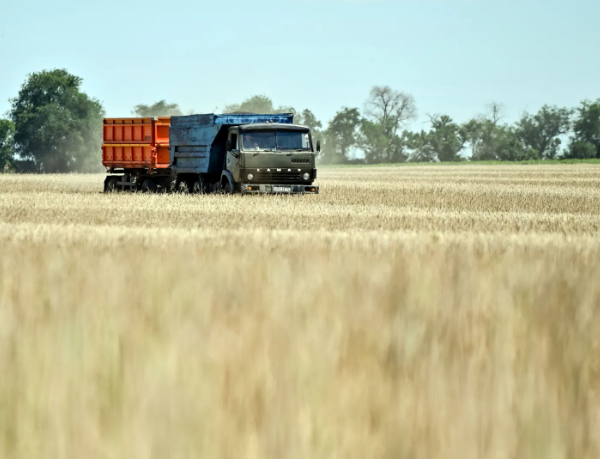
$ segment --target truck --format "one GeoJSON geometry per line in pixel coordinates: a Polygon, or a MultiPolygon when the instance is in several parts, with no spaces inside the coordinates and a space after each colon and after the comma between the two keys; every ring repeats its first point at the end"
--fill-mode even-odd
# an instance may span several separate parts
{"type": "Polygon", "coordinates": [[[104,184],[104,192],[127,191],[197,193],[284,194],[319,194],[319,187],[314,184],[317,174],[315,160],[321,149],[319,140],[314,145],[311,131],[308,127],[293,123],[293,113],[263,114],[232,113],[147,118],[105,118],[103,128],[102,161],[108,172],[104,184]]]}

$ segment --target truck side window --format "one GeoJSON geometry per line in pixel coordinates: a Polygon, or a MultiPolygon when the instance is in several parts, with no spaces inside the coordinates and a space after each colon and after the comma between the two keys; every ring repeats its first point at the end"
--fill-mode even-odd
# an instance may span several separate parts
{"type": "Polygon", "coordinates": [[[238,143],[237,145],[238,139],[238,135],[236,134],[231,134],[231,146],[232,150],[238,150],[238,143]]]}

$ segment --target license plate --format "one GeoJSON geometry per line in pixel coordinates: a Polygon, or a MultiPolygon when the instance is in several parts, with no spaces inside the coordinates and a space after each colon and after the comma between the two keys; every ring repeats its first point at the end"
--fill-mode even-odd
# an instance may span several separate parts
{"type": "Polygon", "coordinates": [[[272,189],[273,192],[288,193],[292,192],[291,191],[291,187],[275,186],[273,186],[272,189]]]}

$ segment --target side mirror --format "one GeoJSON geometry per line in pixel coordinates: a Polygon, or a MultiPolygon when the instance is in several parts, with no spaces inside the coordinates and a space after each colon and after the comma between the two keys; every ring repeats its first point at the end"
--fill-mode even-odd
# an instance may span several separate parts
{"type": "Polygon", "coordinates": [[[321,151],[321,143],[319,139],[317,142],[316,151],[319,152],[321,151]]]}
{"type": "Polygon", "coordinates": [[[232,147],[232,144],[231,139],[227,139],[226,144],[226,148],[227,152],[231,151],[232,147]]]}

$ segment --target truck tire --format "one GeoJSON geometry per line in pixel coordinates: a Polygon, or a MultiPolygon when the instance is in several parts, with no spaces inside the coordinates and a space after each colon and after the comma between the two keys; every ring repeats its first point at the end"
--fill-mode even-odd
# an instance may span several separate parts
{"type": "Polygon", "coordinates": [[[223,185],[222,183],[221,189],[223,194],[231,194],[233,193],[233,189],[229,180],[225,179],[223,185]]]}
{"type": "Polygon", "coordinates": [[[107,193],[111,193],[118,192],[118,187],[117,182],[118,184],[119,178],[117,177],[112,177],[108,179],[106,187],[106,191],[107,193]]]}
{"type": "Polygon", "coordinates": [[[225,194],[231,194],[235,191],[233,178],[230,172],[228,171],[223,171],[221,177],[220,184],[221,192],[225,194]]]}
{"type": "Polygon", "coordinates": [[[144,193],[155,193],[157,189],[157,186],[153,179],[144,179],[141,186],[141,191],[144,193]]]}

